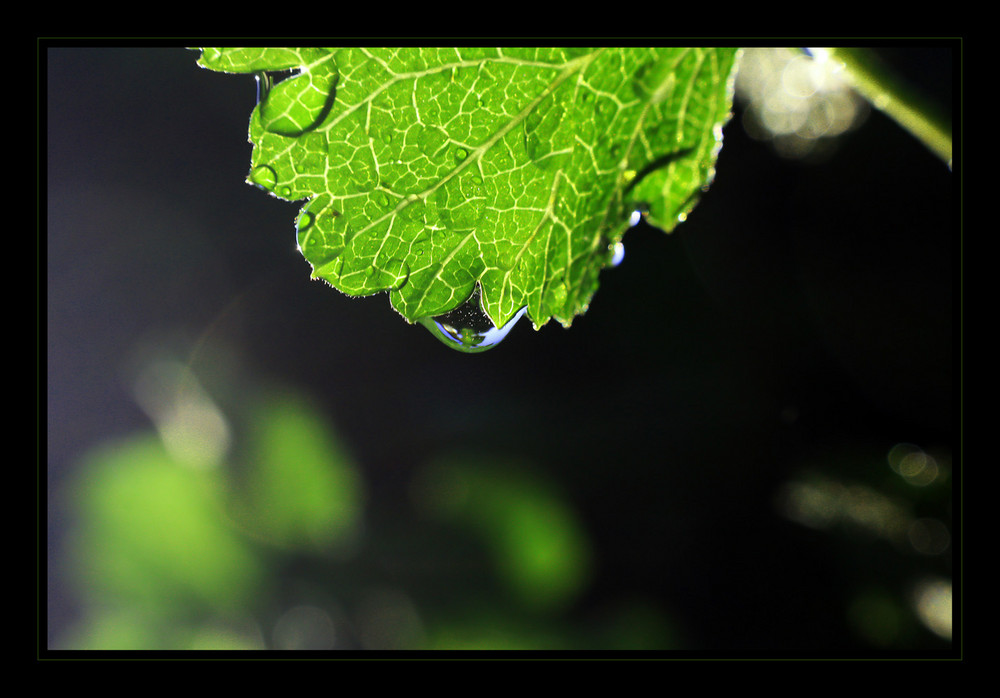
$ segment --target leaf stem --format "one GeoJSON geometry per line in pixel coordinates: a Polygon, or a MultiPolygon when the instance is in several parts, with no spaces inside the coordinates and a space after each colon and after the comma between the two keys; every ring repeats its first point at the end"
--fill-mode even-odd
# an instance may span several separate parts
{"type": "Polygon", "coordinates": [[[926,99],[898,76],[871,49],[839,47],[824,49],[828,54],[843,65],[847,76],[854,88],[876,108],[882,111],[908,131],[947,164],[950,169],[952,165],[952,135],[950,123],[926,99]]]}

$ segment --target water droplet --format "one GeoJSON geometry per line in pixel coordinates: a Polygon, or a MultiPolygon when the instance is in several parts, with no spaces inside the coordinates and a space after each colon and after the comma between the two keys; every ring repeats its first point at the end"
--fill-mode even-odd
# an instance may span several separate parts
{"type": "Polygon", "coordinates": [[[431,241],[430,234],[425,230],[421,230],[414,239],[412,249],[417,256],[422,256],[426,253],[431,241]]]}
{"type": "Polygon", "coordinates": [[[212,64],[221,58],[223,51],[219,48],[210,47],[208,48],[202,48],[202,61],[207,64],[212,64]]]}
{"type": "Polygon", "coordinates": [[[266,72],[261,72],[256,75],[257,92],[256,94],[258,103],[265,101],[274,83],[274,79],[272,75],[266,72]]]}
{"type": "Polygon", "coordinates": [[[309,230],[315,222],[315,215],[310,211],[303,209],[297,221],[297,232],[303,232],[309,230]]]}
{"type": "Polygon", "coordinates": [[[443,343],[452,348],[465,353],[478,353],[488,350],[500,343],[526,311],[526,307],[521,309],[501,328],[496,327],[481,307],[481,288],[477,285],[473,293],[466,302],[453,310],[438,316],[423,318],[418,321],[443,343]]]}
{"type": "Polygon", "coordinates": [[[259,165],[251,171],[247,181],[252,184],[266,191],[270,192],[274,190],[277,180],[277,175],[274,169],[267,165],[259,165]]]}
{"type": "Polygon", "coordinates": [[[475,197],[482,197],[484,193],[484,186],[483,179],[476,174],[474,174],[470,179],[470,194],[475,197]]]}
{"type": "Polygon", "coordinates": [[[460,162],[466,159],[468,152],[463,148],[460,147],[455,149],[454,154],[456,162],[460,162]]]}
{"type": "Polygon", "coordinates": [[[644,220],[645,220],[649,212],[649,208],[648,204],[642,203],[637,203],[629,215],[629,223],[630,227],[634,227],[644,220]]]}
{"type": "Polygon", "coordinates": [[[263,92],[265,98],[261,104],[259,114],[262,126],[269,132],[284,136],[297,137],[318,128],[333,107],[339,75],[330,65],[316,64],[292,77],[266,88],[263,92]]]}
{"type": "Polygon", "coordinates": [[[623,243],[619,241],[613,244],[609,247],[611,254],[610,267],[617,267],[623,260],[625,252],[623,243]]]}

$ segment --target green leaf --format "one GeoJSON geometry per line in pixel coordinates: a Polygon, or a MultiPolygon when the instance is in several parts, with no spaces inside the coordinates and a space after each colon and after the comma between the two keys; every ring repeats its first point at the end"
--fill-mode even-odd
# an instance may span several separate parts
{"type": "Polygon", "coordinates": [[[217,71],[262,74],[262,97],[250,119],[252,162],[248,181],[287,201],[305,201],[297,221],[298,244],[313,273],[348,295],[361,296],[388,291],[392,306],[411,323],[455,309],[480,288],[482,307],[497,328],[525,309],[537,329],[553,317],[568,328],[575,316],[585,312],[634,210],[642,208],[650,224],[669,232],[687,215],[712,179],[723,127],[730,115],[735,48],[204,48],[199,65],[217,71]],[[296,73],[271,87],[272,72],[290,69],[296,73]]]}

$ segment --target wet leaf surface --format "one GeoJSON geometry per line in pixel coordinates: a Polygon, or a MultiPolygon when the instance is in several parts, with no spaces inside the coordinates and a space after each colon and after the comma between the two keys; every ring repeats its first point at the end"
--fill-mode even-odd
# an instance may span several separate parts
{"type": "Polygon", "coordinates": [[[204,49],[199,65],[216,71],[261,74],[261,98],[250,119],[250,139],[254,147],[248,181],[282,200],[305,202],[297,220],[298,245],[317,277],[349,295],[362,296],[388,291],[392,305],[408,322],[426,321],[458,308],[477,292],[487,320],[500,329],[525,310],[537,329],[553,318],[567,327],[589,307],[602,269],[612,265],[633,211],[641,209],[649,223],[669,233],[686,216],[712,178],[724,124],[730,115],[734,48],[400,48],[204,49]]]}

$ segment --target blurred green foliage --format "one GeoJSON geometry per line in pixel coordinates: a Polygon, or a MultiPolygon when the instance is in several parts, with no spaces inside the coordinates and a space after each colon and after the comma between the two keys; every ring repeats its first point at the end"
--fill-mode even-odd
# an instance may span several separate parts
{"type": "Polygon", "coordinates": [[[583,590],[589,579],[591,553],[587,537],[571,508],[553,486],[520,464],[487,459],[477,454],[443,456],[430,464],[423,473],[421,488],[424,506],[433,513],[461,528],[475,532],[488,544],[496,572],[513,595],[527,607],[540,611],[564,610],[583,590]]]}
{"type": "Polygon", "coordinates": [[[99,449],[90,455],[83,467],[83,479],[78,493],[83,527],[74,550],[83,578],[102,601],[114,602],[126,599],[153,607],[202,606],[225,611],[235,609],[258,589],[263,571],[248,545],[225,520],[222,496],[224,484],[218,471],[198,471],[178,464],[154,435],[140,435],[126,442],[99,449]]]}
{"type": "Polygon", "coordinates": [[[630,600],[581,626],[570,612],[591,583],[592,555],[587,534],[568,499],[527,463],[481,453],[443,454],[415,470],[410,510],[388,514],[407,529],[400,539],[366,507],[367,492],[364,471],[328,420],[304,397],[288,390],[263,393],[232,411],[238,419],[220,413],[190,373],[174,372],[175,388],[159,391],[175,402],[197,398],[200,417],[217,426],[212,430],[176,416],[191,410],[180,404],[146,407],[158,429],[95,448],[81,460],[72,490],[78,522],[66,556],[86,611],[72,632],[58,643],[60,649],[556,649],[604,647],[662,649],[671,643],[670,623],[653,605],[630,600]],[[370,571],[392,545],[418,552],[439,526],[462,545],[440,544],[443,561],[411,554],[400,557],[403,574],[372,578],[370,571]],[[206,433],[234,434],[217,460],[191,457],[200,448],[220,454],[218,443],[206,443],[206,433]]]}
{"type": "MultiPolygon", "coordinates": [[[[569,497],[532,462],[479,451],[439,453],[414,466],[405,506],[367,506],[370,493],[365,471],[331,423],[307,398],[290,390],[260,392],[223,414],[191,373],[174,369],[156,372],[176,385],[161,385],[155,406],[146,390],[146,406],[157,429],[94,448],[82,458],[71,491],[78,519],[66,558],[85,610],[75,628],[57,646],[62,649],[390,649],[663,650],[683,646],[682,634],[659,600],[626,597],[580,611],[595,580],[598,551],[569,497]],[[195,457],[200,448],[214,457],[195,457]]],[[[777,513],[841,547],[842,615],[861,643],[878,650],[911,646],[924,626],[947,639],[951,636],[950,539],[950,460],[948,454],[899,443],[887,455],[829,454],[785,483],[776,500],[777,513]]]]}
{"type": "Polygon", "coordinates": [[[251,544],[230,525],[223,510],[225,482],[218,470],[197,470],[178,462],[155,434],[140,434],[124,442],[103,446],[89,453],[81,465],[75,493],[80,523],[70,544],[69,559],[89,613],[66,646],[85,649],[166,649],[188,641],[178,636],[190,620],[204,616],[233,614],[245,606],[260,591],[266,573],[251,544]]]}
{"type": "Polygon", "coordinates": [[[239,487],[238,519],[246,529],[261,539],[280,547],[324,550],[349,545],[360,528],[365,491],[357,467],[344,446],[314,409],[298,396],[283,394],[264,399],[256,406],[251,417],[253,428],[247,431],[248,462],[239,487]]]}

